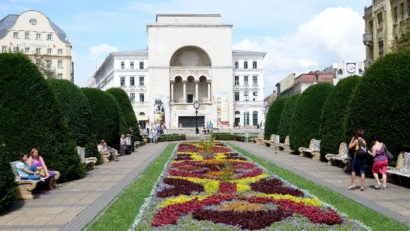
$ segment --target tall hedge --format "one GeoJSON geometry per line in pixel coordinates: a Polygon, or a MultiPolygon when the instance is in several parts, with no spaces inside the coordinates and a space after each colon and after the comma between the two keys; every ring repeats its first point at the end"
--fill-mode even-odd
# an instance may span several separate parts
{"type": "Polygon", "coordinates": [[[290,135],[290,130],[291,120],[300,98],[300,94],[298,94],[290,97],[289,97],[284,106],[281,114],[279,123],[278,134],[280,137],[281,142],[284,142],[286,136],[290,135]]]}
{"type": "Polygon", "coordinates": [[[322,111],[322,107],[327,97],[333,89],[333,85],[325,83],[319,83],[311,86],[303,92],[300,98],[297,106],[294,112],[294,116],[292,117],[290,133],[290,142],[292,150],[296,150],[300,147],[308,147],[311,138],[320,139],[320,120],[322,111]]]}
{"type": "Polygon", "coordinates": [[[354,92],[351,102],[348,109],[345,127],[347,136],[352,136],[357,128],[363,128],[365,132],[365,137],[369,142],[371,135],[375,134],[383,138],[386,145],[395,154],[403,150],[408,150],[410,147],[410,68],[410,51],[407,50],[402,52],[389,54],[379,59],[367,69],[364,77],[354,92]]]}
{"type": "Polygon", "coordinates": [[[138,123],[135,113],[131,104],[131,102],[127,94],[123,89],[119,88],[111,88],[106,91],[115,97],[122,111],[125,121],[127,125],[127,129],[131,127],[134,131],[137,138],[140,138],[139,124],[138,123]]]}
{"type": "Polygon", "coordinates": [[[357,76],[352,76],[339,81],[328,97],[323,107],[321,121],[321,155],[323,156],[327,153],[337,153],[340,143],[348,141],[345,139],[344,122],[345,118],[350,99],[352,98],[352,94],[359,82],[361,77],[357,76]]]}
{"type": "Polygon", "coordinates": [[[273,134],[277,134],[278,132],[279,125],[281,114],[288,97],[280,97],[276,100],[275,100],[269,108],[266,118],[264,134],[264,138],[265,140],[269,140],[271,135],[273,134]]]}
{"type": "MultiPolygon", "coordinates": [[[[17,160],[19,152],[29,153],[30,149],[34,147],[38,148],[48,167],[51,169],[60,171],[61,175],[61,181],[76,179],[84,175],[84,170],[79,157],[75,149],[75,143],[69,135],[61,113],[58,108],[53,94],[42,75],[28,57],[22,54],[8,53],[2,53],[0,56],[0,90],[1,94],[0,101],[0,137],[3,137],[4,150],[0,155],[5,155],[1,159],[7,163],[13,160],[17,160]]],[[[0,170],[1,183],[5,174],[7,177],[11,170],[9,166],[0,170]]],[[[6,195],[0,195],[1,198],[6,195]]]]}
{"type": "Polygon", "coordinates": [[[83,88],[82,90],[89,102],[91,111],[91,116],[90,129],[96,136],[97,140],[103,139],[106,140],[107,144],[118,149],[119,143],[121,129],[125,129],[125,125],[120,126],[120,120],[124,121],[123,117],[118,104],[114,97],[110,94],[101,90],[93,88],[83,88]]]}
{"type": "Polygon", "coordinates": [[[72,137],[76,142],[77,145],[86,148],[86,157],[95,157],[100,158],[96,145],[97,140],[96,135],[89,128],[91,120],[91,112],[89,103],[87,98],[81,90],[74,84],[70,81],[66,80],[50,79],[47,82],[56,98],[57,104],[65,119],[68,125],[69,131],[72,137]]]}
{"type": "Polygon", "coordinates": [[[4,136],[3,138],[1,132],[0,135],[0,211],[1,211],[5,210],[10,203],[14,200],[16,194],[16,190],[14,182],[15,178],[13,174],[10,170],[10,166],[9,162],[16,160],[15,155],[11,155],[14,153],[7,154],[6,146],[4,136]]]}

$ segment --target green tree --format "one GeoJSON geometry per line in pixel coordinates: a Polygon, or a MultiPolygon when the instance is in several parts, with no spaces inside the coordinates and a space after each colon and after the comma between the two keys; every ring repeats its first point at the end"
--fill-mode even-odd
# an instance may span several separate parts
{"type": "Polygon", "coordinates": [[[310,139],[320,139],[320,120],[322,111],[322,107],[327,97],[333,89],[333,85],[325,83],[320,83],[311,86],[303,92],[300,98],[297,106],[292,117],[290,132],[290,142],[292,150],[296,150],[300,147],[308,147],[310,139]]]}
{"type": "Polygon", "coordinates": [[[410,93],[410,51],[406,50],[401,52],[393,53],[387,55],[380,58],[366,70],[364,77],[360,82],[353,94],[352,99],[349,105],[346,118],[345,129],[348,137],[352,136],[358,128],[363,128],[365,132],[365,138],[370,141],[371,136],[375,134],[384,139],[384,142],[392,153],[397,153],[400,151],[410,148],[410,93]]]}
{"type": "Polygon", "coordinates": [[[290,97],[289,97],[284,106],[281,114],[279,123],[278,134],[280,137],[281,142],[284,142],[286,136],[290,135],[290,130],[291,120],[300,98],[300,94],[298,94],[290,97]]]}
{"type": "Polygon", "coordinates": [[[320,129],[321,137],[321,153],[322,157],[327,153],[338,153],[339,144],[345,140],[344,122],[347,109],[354,90],[359,82],[361,77],[356,76],[352,76],[339,81],[339,82],[327,98],[323,108],[321,119],[321,131],[320,129]]]}
{"type": "Polygon", "coordinates": [[[276,100],[275,100],[269,108],[266,118],[264,133],[264,138],[265,140],[269,140],[271,135],[273,134],[277,134],[278,133],[279,123],[282,111],[285,104],[288,98],[289,97],[280,97],[276,100]]]}
{"type": "Polygon", "coordinates": [[[86,148],[86,157],[96,157],[100,160],[100,156],[96,147],[97,141],[96,135],[89,129],[91,120],[91,115],[90,106],[87,98],[81,90],[70,81],[66,80],[49,79],[47,82],[51,89],[56,99],[57,104],[64,117],[69,129],[72,138],[76,141],[77,145],[86,148]]]}
{"type": "MultiPolygon", "coordinates": [[[[19,152],[28,153],[32,147],[37,147],[45,160],[47,166],[51,169],[60,171],[61,175],[60,181],[76,179],[84,175],[84,168],[75,149],[75,142],[71,138],[67,131],[67,127],[57,106],[54,96],[42,75],[26,55],[15,53],[2,53],[0,56],[0,90],[1,94],[0,101],[0,138],[3,138],[2,144],[4,148],[0,155],[5,155],[1,159],[7,163],[13,160],[17,160],[19,152]]],[[[9,168],[1,168],[1,176],[10,174],[11,169],[9,168]]],[[[1,198],[6,195],[0,195],[1,198]]]]}

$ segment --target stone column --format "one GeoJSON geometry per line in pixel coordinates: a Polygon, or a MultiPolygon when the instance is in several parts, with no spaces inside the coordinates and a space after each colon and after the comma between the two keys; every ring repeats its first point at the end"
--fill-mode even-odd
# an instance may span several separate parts
{"type": "Polygon", "coordinates": [[[199,102],[198,87],[199,84],[198,81],[195,81],[195,99],[199,102]]]}
{"type": "Polygon", "coordinates": [[[170,97],[171,95],[170,102],[173,103],[174,103],[174,84],[175,83],[171,82],[171,92],[170,97]]]}
{"type": "Polygon", "coordinates": [[[186,81],[183,81],[183,103],[186,103],[187,102],[186,95],[186,81]]]}
{"type": "Polygon", "coordinates": [[[208,102],[211,102],[211,84],[212,83],[208,82],[208,90],[207,88],[208,92],[207,94],[208,100],[208,102]]]}

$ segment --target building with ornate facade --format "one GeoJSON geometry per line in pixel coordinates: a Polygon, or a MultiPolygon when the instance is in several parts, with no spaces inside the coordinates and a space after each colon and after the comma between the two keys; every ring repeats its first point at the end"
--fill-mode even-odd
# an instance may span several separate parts
{"type": "Polygon", "coordinates": [[[64,31],[57,26],[57,25],[41,12],[33,10],[28,10],[19,15],[10,14],[0,20],[0,42],[1,52],[21,52],[28,55],[34,61],[41,61],[44,65],[43,70],[48,77],[55,77],[59,79],[64,79],[74,81],[72,57],[71,53],[72,47],[64,31]]]}
{"type": "Polygon", "coordinates": [[[366,47],[366,55],[365,66],[367,66],[379,57],[391,52],[394,40],[400,38],[406,31],[406,27],[410,27],[410,0],[373,0],[371,6],[365,8],[363,17],[365,21],[365,32],[363,36],[363,41],[366,47]]]}
{"type": "Polygon", "coordinates": [[[148,47],[144,50],[119,52],[111,52],[89,81],[90,86],[104,90],[114,87],[121,87],[128,93],[141,126],[144,127],[149,123],[163,122],[168,128],[195,127],[195,110],[192,104],[197,100],[200,104],[198,112],[198,121],[199,127],[211,121],[215,127],[256,127],[264,122],[263,81],[263,63],[266,53],[262,52],[232,50],[232,25],[222,23],[220,14],[160,14],[156,16],[156,22],[147,25],[148,47]]]}

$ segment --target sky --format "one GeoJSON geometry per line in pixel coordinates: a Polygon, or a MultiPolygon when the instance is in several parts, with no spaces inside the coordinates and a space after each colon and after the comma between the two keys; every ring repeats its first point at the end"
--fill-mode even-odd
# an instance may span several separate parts
{"type": "Polygon", "coordinates": [[[313,70],[321,70],[335,63],[343,61],[363,61],[365,57],[365,50],[362,40],[362,35],[364,31],[364,22],[362,18],[365,6],[371,5],[371,0],[294,0],[290,1],[278,0],[173,0],[120,0],[115,1],[107,0],[103,1],[91,0],[0,0],[0,19],[9,14],[20,14],[26,10],[37,10],[43,13],[66,32],[69,40],[72,44],[72,54],[75,65],[75,84],[81,87],[86,86],[88,81],[110,52],[132,50],[145,49],[147,45],[146,24],[155,22],[155,15],[161,13],[216,13],[221,14],[223,23],[233,24],[232,41],[234,49],[258,51],[266,52],[264,73],[265,97],[275,89],[276,83],[291,73],[299,74],[313,70]]]}

